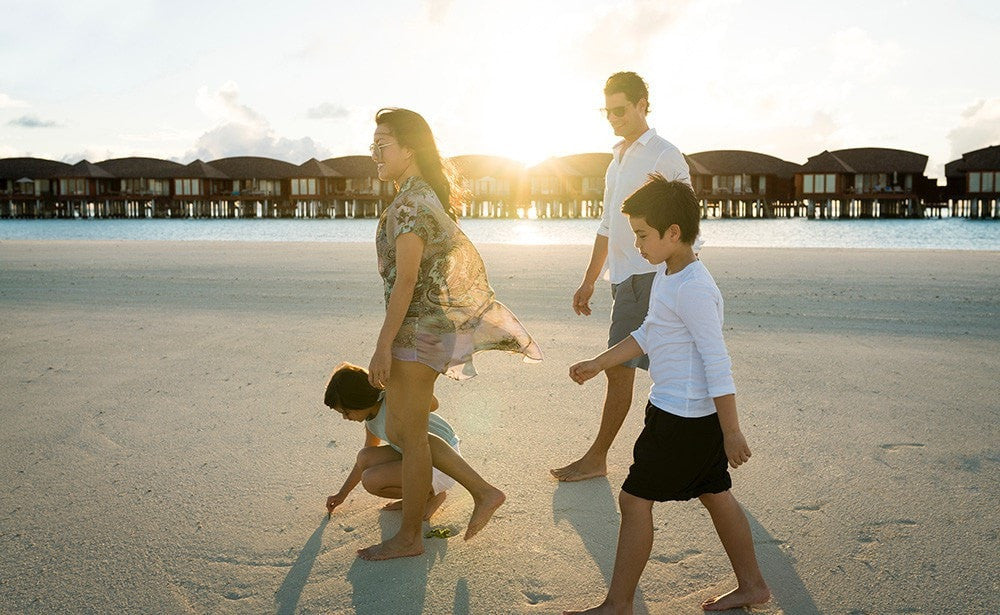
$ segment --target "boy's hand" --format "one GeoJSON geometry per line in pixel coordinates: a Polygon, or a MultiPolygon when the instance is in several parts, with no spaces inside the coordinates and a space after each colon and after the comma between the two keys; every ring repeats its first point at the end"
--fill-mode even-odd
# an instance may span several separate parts
{"type": "Polygon", "coordinates": [[[729,433],[724,433],[724,447],[730,466],[735,469],[747,461],[751,456],[751,452],[747,443],[741,431],[737,431],[729,433]]]}
{"type": "Polygon", "coordinates": [[[586,360],[572,365],[569,370],[569,377],[578,384],[582,384],[586,381],[592,378],[602,371],[600,366],[596,360],[586,360]]]}
{"type": "Polygon", "coordinates": [[[328,496],[326,503],[326,507],[328,512],[328,515],[332,513],[335,508],[340,505],[346,500],[346,496],[339,493],[328,496]]]}

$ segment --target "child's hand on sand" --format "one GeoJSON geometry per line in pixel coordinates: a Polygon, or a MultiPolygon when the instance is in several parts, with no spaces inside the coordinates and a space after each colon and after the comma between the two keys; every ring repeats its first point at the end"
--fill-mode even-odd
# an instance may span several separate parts
{"type": "Polygon", "coordinates": [[[569,377],[578,384],[582,384],[586,381],[592,378],[602,371],[599,364],[594,360],[587,360],[572,365],[569,370],[569,377]]]}
{"type": "Polygon", "coordinates": [[[751,452],[747,443],[741,431],[734,431],[736,432],[724,433],[724,449],[730,465],[734,470],[751,458],[751,452]]]}
{"type": "Polygon", "coordinates": [[[339,493],[327,497],[326,506],[329,516],[336,507],[340,505],[346,500],[346,496],[339,493]]]}

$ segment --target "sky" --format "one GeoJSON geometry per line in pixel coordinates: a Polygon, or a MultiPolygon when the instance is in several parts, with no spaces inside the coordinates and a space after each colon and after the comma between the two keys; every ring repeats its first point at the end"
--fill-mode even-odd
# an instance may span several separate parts
{"type": "Polygon", "coordinates": [[[616,140],[601,113],[604,80],[614,71],[635,70],[650,85],[650,126],[686,153],[720,149],[752,150],[801,164],[821,151],[857,147],[890,147],[929,155],[928,176],[942,178],[944,164],[965,152],[1000,143],[1000,53],[995,43],[1000,27],[1000,1],[922,1],[620,0],[514,0],[496,1],[407,0],[299,2],[150,0],[0,1],[0,157],[30,156],[72,162],[134,156],[165,158],[184,163],[240,155],[268,156],[294,162],[367,152],[378,108],[397,105],[419,111],[429,121],[444,155],[491,154],[534,164],[554,155],[609,151],[616,140]]]}

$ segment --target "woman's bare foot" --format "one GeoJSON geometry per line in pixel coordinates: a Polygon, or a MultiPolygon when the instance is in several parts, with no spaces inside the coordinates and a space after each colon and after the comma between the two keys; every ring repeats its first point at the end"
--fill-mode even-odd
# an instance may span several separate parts
{"type": "Polygon", "coordinates": [[[606,458],[594,460],[588,455],[584,455],[582,458],[564,467],[555,469],[550,469],[550,473],[560,481],[567,482],[574,482],[602,476],[606,476],[607,472],[606,462],[606,458]]]}
{"type": "Polygon", "coordinates": [[[357,551],[358,556],[362,559],[370,561],[375,561],[406,557],[410,557],[420,555],[424,552],[424,547],[421,539],[417,537],[416,542],[411,542],[401,538],[398,535],[377,545],[374,545],[357,551]]]}
{"type": "Polygon", "coordinates": [[[758,588],[750,588],[744,589],[739,587],[725,594],[708,599],[701,604],[702,608],[707,611],[719,611],[745,607],[762,604],[768,602],[771,597],[770,592],[766,585],[758,588]]]}
{"type": "Polygon", "coordinates": [[[467,530],[464,536],[464,540],[469,540],[482,529],[489,521],[494,513],[505,501],[505,494],[498,489],[492,488],[491,490],[478,495],[473,495],[475,506],[468,525],[467,530]]]}
{"type": "Polygon", "coordinates": [[[425,509],[424,520],[429,520],[442,504],[447,496],[446,492],[442,491],[428,499],[425,509]]]}

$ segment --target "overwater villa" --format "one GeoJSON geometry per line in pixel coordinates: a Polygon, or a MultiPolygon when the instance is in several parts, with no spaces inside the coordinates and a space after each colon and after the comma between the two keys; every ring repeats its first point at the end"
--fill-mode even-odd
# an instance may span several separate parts
{"type": "Polygon", "coordinates": [[[946,164],[945,173],[947,180],[947,196],[952,202],[952,214],[973,218],[1000,218],[1000,144],[965,153],[962,158],[946,164]]]}
{"type": "Polygon", "coordinates": [[[708,217],[710,209],[722,217],[766,217],[804,215],[804,209],[794,201],[794,176],[800,165],[761,153],[738,150],[714,150],[685,155],[691,174],[692,186],[702,206],[703,217],[708,217]]]}

